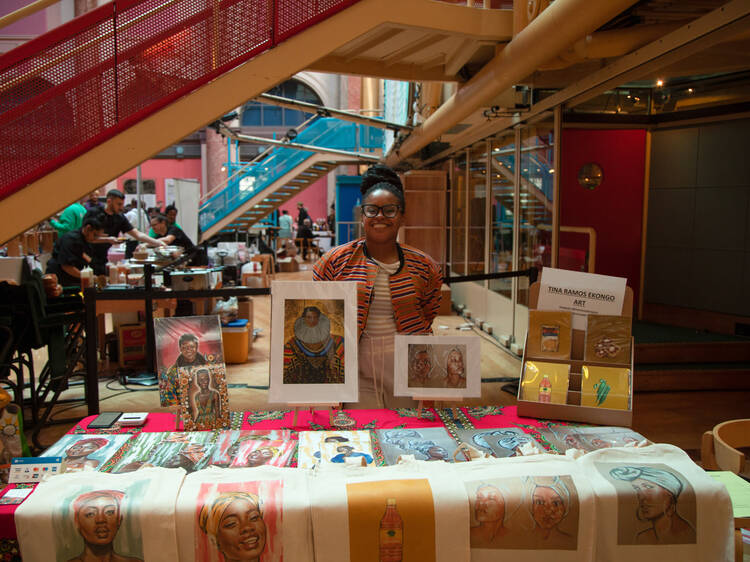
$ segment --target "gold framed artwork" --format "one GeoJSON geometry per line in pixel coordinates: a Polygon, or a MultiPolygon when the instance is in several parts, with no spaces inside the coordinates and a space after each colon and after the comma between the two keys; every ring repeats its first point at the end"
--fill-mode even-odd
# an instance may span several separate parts
{"type": "Polygon", "coordinates": [[[545,403],[566,404],[569,381],[570,364],[552,363],[537,361],[527,361],[524,368],[521,384],[521,400],[545,403]]]}
{"type": "Polygon", "coordinates": [[[582,369],[581,390],[581,406],[627,410],[630,406],[631,371],[627,368],[592,366],[583,365],[582,369]]]}
{"type": "Polygon", "coordinates": [[[607,315],[590,315],[587,320],[584,360],[590,362],[601,362],[615,364],[630,364],[631,358],[631,345],[632,319],[628,317],[607,315]]]}
{"type": "Polygon", "coordinates": [[[561,311],[529,310],[529,324],[527,348],[527,353],[530,357],[539,358],[562,359],[569,359],[571,355],[572,333],[572,316],[570,312],[561,311]]]}

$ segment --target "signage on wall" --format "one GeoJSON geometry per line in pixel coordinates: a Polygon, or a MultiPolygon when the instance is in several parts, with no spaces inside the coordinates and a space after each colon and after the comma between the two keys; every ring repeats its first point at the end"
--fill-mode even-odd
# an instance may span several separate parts
{"type": "Polygon", "coordinates": [[[537,310],[558,310],[571,311],[573,315],[573,329],[586,330],[587,316],[591,314],[621,315],[627,279],[623,278],[551,268],[543,268],[540,283],[540,289],[537,310]]]}

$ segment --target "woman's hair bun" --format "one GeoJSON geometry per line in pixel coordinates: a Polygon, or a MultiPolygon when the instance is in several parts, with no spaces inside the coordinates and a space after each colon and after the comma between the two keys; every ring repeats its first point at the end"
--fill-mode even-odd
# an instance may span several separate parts
{"type": "Polygon", "coordinates": [[[403,185],[398,175],[394,170],[387,166],[382,164],[375,164],[369,168],[363,175],[360,190],[363,196],[373,187],[377,184],[386,183],[391,185],[401,192],[403,192],[403,185]]]}

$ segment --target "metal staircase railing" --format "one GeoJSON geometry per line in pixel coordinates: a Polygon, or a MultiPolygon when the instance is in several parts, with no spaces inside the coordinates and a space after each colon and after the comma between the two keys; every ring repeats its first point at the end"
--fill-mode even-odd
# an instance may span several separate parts
{"type": "MultiPolygon", "coordinates": [[[[208,233],[231,223],[251,221],[256,222],[274,210],[282,203],[315,181],[343,160],[351,161],[352,157],[319,154],[286,147],[276,147],[264,159],[256,162],[251,166],[244,166],[242,174],[234,174],[224,189],[206,201],[199,210],[199,224],[202,231],[208,233]],[[273,193],[286,189],[282,201],[266,201],[273,193]],[[293,180],[288,179],[290,172],[296,169],[293,180]],[[259,204],[265,206],[254,209],[259,204]],[[263,198],[257,199],[261,193],[263,198]],[[244,207],[244,211],[237,212],[244,207]]],[[[383,131],[377,128],[332,118],[317,117],[304,129],[298,133],[295,143],[345,151],[353,153],[383,149],[383,131]]]]}

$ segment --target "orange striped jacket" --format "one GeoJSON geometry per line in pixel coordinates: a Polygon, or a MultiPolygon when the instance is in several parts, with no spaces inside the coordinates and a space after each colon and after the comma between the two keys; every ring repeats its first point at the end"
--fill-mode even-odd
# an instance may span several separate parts
{"type": "MultiPolygon", "coordinates": [[[[430,334],[432,322],[437,314],[441,300],[442,277],[438,266],[429,256],[414,248],[398,245],[400,264],[399,269],[389,277],[392,302],[396,326],[399,333],[410,334],[430,334]]],[[[367,323],[369,308],[372,301],[374,282],[378,267],[368,253],[364,239],[361,238],[331,249],[316,262],[313,269],[313,279],[317,281],[358,281],[358,331],[361,336],[367,323]]]]}

